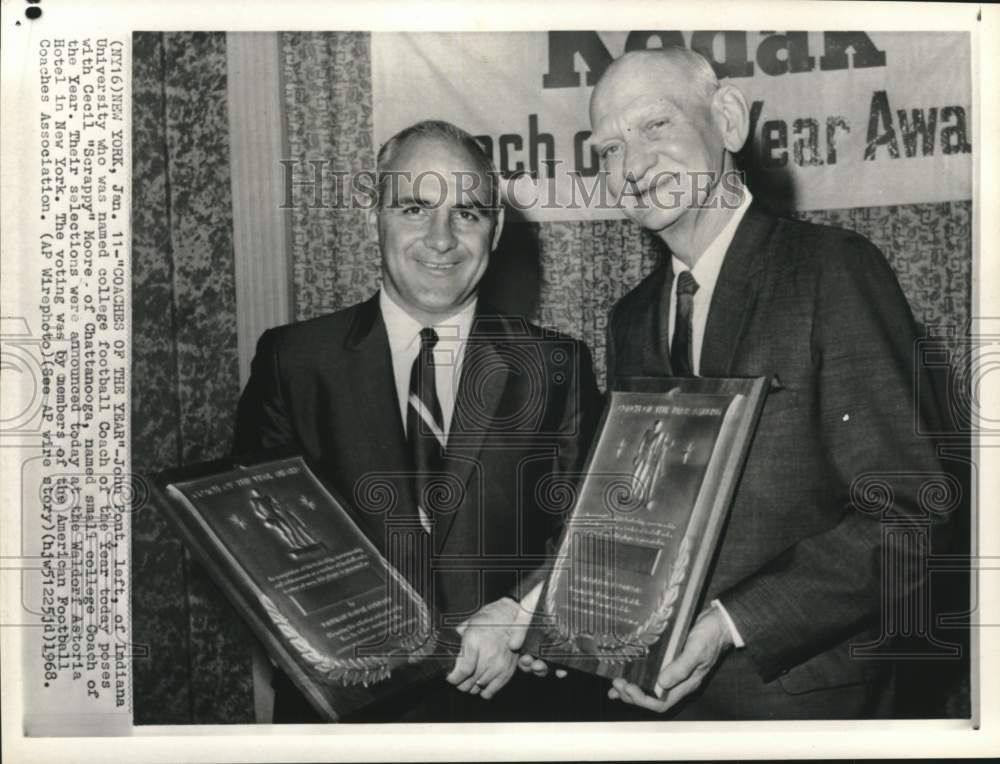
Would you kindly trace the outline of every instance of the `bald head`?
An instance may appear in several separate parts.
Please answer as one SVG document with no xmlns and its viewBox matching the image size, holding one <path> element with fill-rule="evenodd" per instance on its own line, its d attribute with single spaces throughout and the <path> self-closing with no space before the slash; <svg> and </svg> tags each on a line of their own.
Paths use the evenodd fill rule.
<svg viewBox="0 0 1000 764">
<path fill-rule="evenodd" d="M 629 52 L 612 62 L 604 73 L 593 91 L 590 109 L 591 124 L 595 124 L 595 107 L 599 111 L 609 93 L 618 90 L 624 85 L 647 92 L 669 91 L 672 96 L 708 108 L 720 85 L 712 67 L 704 57 L 686 48 L 672 47 Z"/>
</svg>

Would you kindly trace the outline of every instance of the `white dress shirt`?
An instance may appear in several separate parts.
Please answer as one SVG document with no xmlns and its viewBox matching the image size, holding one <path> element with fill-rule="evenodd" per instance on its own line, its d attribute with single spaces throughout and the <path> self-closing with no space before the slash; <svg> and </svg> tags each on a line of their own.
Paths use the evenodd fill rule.
<svg viewBox="0 0 1000 764">
<path fill-rule="evenodd" d="M 743 187 L 741 203 L 725 226 L 700 256 L 691 269 L 676 256 L 672 257 L 674 277 L 670 295 L 669 312 L 669 338 L 673 341 L 676 312 L 678 274 L 683 270 L 690 270 L 699 287 L 692 298 L 692 352 L 693 370 L 696 375 L 700 373 L 700 361 L 708 315 L 714 290 L 726 255 L 738 227 L 752 200 L 750 191 Z M 727 626 L 736 648 L 744 647 L 745 643 L 730 616 L 720 601 L 716 599 L 710 603 L 720 612 Z"/>
<path fill-rule="evenodd" d="M 733 239 L 737 228 L 752 200 L 752 196 L 747 188 L 743 188 L 743 197 L 741 203 L 725 226 L 701 255 L 692 270 L 676 256 L 672 257 L 674 277 L 670 295 L 669 312 L 669 336 L 672 343 L 676 316 L 676 301 L 677 275 L 683 270 L 690 270 L 699 288 L 693 296 L 692 317 L 692 350 L 693 370 L 696 375 L 700 373 L 700 360 L 709 309 L 717 280 L 727 251 Z"/>
<path fill-rule="evenodd" d="M 442 411 L 445 439 L 450 431 L 465 345 L 472 326 L 476 304 L 475 299 L 461 311 L 430 327 L 437 331 L 438 341 L 434 350 L 436 392 Z M 382 288 L 378 299 L 389 342 L 399 409 L 404 431 L 406 431 L 409 390 L 412 366 L 420 351 L 420 331 L 426 327 L 407 314 Z"/>
</svg>

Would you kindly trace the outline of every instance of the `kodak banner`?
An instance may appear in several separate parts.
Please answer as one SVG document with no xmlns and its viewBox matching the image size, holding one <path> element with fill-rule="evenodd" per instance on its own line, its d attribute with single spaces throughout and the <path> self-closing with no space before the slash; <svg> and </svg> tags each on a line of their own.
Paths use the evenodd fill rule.
<svg viewBox="0 0 1000 764">
<path fill-rule="evenodd" d="M 598 157 L 590 142 L 588 103 L 594 85 L 611 61 L 626 51 L 680 44 L 706 55 L 719 77 L 743 90 L 750 111 L 750 136 L 739 160 L 752 191 L 779 210 L 825 209 L 970 199 L 972 190 L 972 135 L 970 43 L 967 33 L 854 32 L 631 31 L 627 32 L 560 31 L 517 33 L 376 33 L 372 35 L 374 138 L 377 145 L 410 123 L 431 118 L 448 120 L 474 134 L 493 157 L 505 181 L 507 201 L 532 220 L 565 220 L 619 217 L 619 201 L 600 182 Z"/>
</svg>

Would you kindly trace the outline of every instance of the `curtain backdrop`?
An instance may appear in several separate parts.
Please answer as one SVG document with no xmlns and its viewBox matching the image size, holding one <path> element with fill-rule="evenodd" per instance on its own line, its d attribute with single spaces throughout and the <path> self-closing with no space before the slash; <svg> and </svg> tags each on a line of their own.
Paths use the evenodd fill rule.
<svg viewBox="0 0 1000 764">
<path fill-rule="evenodd" d="M 219 456 L 228 450 L 233 412 L 239 391 L 226 95 L 225 35 L 219 34 L 137 34 L 134 48 L 133 289 L 133 464 L 138 473 L 148 475 L 167 466 Z M 253 721 L 253 699 L 246 631 L 155 510 L 145 506 L 133 518 L 133 638 L 149 652 L 135 663 L 135 717 L 137 723 L 212 723 Z M 627 221 L 529 224 L 511 220 L 483 286 L 484 299 L 585 340 L 593 351 L 600 380 L 604 380 L 606 315 L 612 304 L 653 268 L 661 254 L 659 243 Z M 370 38 L 361 33 L 282 33 L 280 43 L 287 146 L 300 171 L 316 159 L 329 162 L 326 169 L 351 172 L 373 169 Z M 954 326 L 956 338 L 966 330 L 971 300 L 971 202 L 818 211 L 799 214 L 804 219 L 854 230 L 868 237 L 886 254 L 918 319 L 930 327 Z M 311 208 L 304 204 L 290 211 L 290 260 L 295 318 L 309 318 L 370 297 L 378 284 L 378 250 L 366 233 L 361 210 Z M 326 172 L 325 198 L 332 198 L 332 173 Z"/>
<path fill-rule="evenodd" d="M 132 266 L 132 458 L 134 471 L 146 478 L 170 466 L 218 457 L 227 451 L 232 434 L 231 420 L 239 392 L 226 96 L 225 34 L 137 34 L 134 39 Z M 193 563 L 157 508 L 146 506 L 135 509 L 132 525 L 132 607 L 133 641 L 141 651 L 134 660 L 134 717 L 136 724 L 252 722 L 253 710 L 249 642 L 243 625 L 201 568 Z"/>
</svg>

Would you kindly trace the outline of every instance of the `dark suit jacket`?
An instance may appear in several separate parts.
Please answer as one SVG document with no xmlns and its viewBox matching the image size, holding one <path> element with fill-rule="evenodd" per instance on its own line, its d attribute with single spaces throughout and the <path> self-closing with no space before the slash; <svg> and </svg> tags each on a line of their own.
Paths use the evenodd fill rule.
<svg viewBox="0 0 1000 764">
<path fill-rule="evenodd" d="M 400 519 L 416 517 L 412 467 L 398 405 L 387 334 L 376 297 L 330 315 L 269 330 L 260 338 L 250 377 L 238 406 L 234 452 L 290 448 L 302 452 L 321 476 L 354 507 L 356 522 L 375 545 L 432 601 L 444 626 L 456 625 L 485 605 L 504 596 L 518 597 L 523 577 L 539 578 L 549 539 L 557 535 L 566 507 L 545 503 L 546 497 L 560 496 L 559 482 L 580 469 L 599 414 L 601 402 L 586 345 L 514 317 L 494 315 L 480 304 L 466 348 L 442 472 L 437 481 L 442 507 L 435 519 L 431 560 L 387 551 L 386 536 Z"/>
<path fill-rule="evenodd" d="M 917 498 L 925 478 L 942 474 L 932 442 L 915 434 L 917 410 L 934 419 L 937 413 L 915 399 L 914 320 L 889 266 L 873 244 L 851 232 L 770 217 L 753 204 L 742 220 L 724 261 L 710 306 L 700 364 L 702 377 L 767 376 L 771 387 L 708 584 L 706 601 L 719 597 L 746 642 L 746 649 L 730 651 L 696 697 L 678 712 L 692 718 L 838 717 L 885 714 L 887 666 L 881 661 L 851 657 L 850 646 L 879 641 L 883 599 L 882 560 L 892 542 L 882 538 L 889 517 L 920 523 L 929 518 Z M 671 374 L 665 312 L 673 275 L 668 261 L 614 306 L 609 323 L 609 383 L 614 387 L 622 377 Z M 881 482 L 893 492 L 891 511 L 880 511 L 873 489 Z M 912 585 L 922 571 L 907 571 L 906 585 Z M 903 550 L 890 550 L 911 562 Z"/>
</svg>

